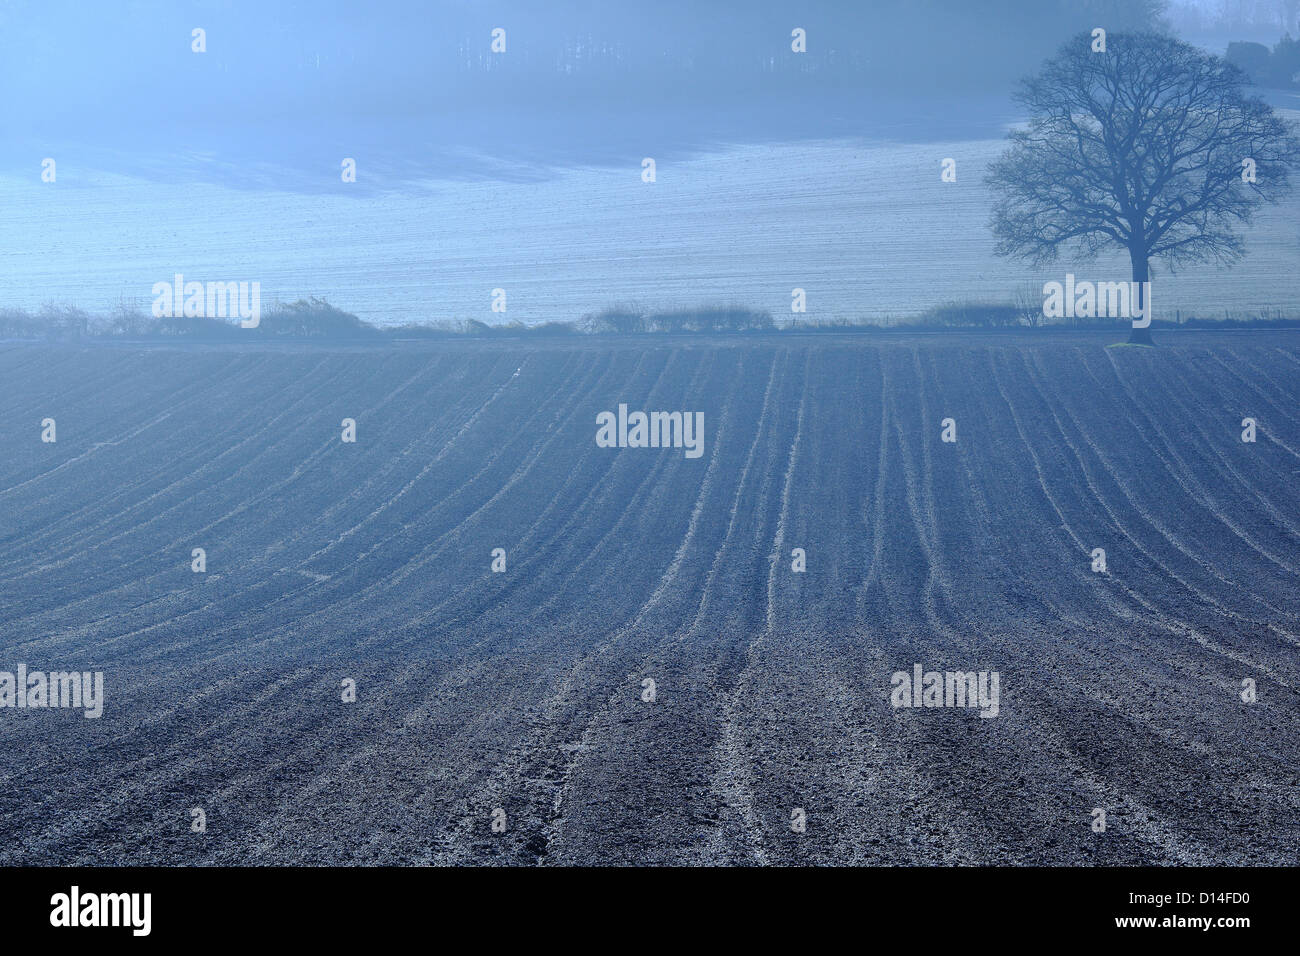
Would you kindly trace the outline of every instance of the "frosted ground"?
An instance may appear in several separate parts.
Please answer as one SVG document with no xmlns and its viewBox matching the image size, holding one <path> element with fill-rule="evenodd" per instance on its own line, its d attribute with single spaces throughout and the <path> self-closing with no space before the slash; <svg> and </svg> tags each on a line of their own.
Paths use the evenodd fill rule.
<svg viewBox="0 0 1300 956">
<path fill-rule="evenodd" d="M 1300 463 L 1300 356 L 1290 333 L 1188 332 L 1154 350 L 1105 348 L 1109 333 L 1068 333 L 1010 346 L 1007 335 L 853 336 L 455 342 L 387 349 L 0 346 L 0 577 L 0 663 L 104 672 L 104 712 L 9 710 L 0 721 L 0 864 L 189 863 L 1047 863 L 1295 865 L 1300 859 L 1300 594 L 1296 478 Z M 963 710 L 892 709 L 891 673 L 914 666 L 1000 672 L 1002 705 L 996 720 Z M 704 454 L 597 447 L 594 415 L 617 404 L 704 412 Z M 58 419 L 57 444 L 34 440 L 43 413 Z M 1257 444 L 1239 440 L 1245 413 L 1261 425 Z M 940 441 L 939 420 L 956 415 L 958 443 Z M 338 440 L 343 416 L 356 416 L 357 443 Z M 786 563 L 793 547 L 807 549 L 806 574 Z M 1090 548 L 1107 550 L 1107 573 L 1091 570 Z M 493 547 L 507 550 L 505 573 L 488 570 Z M 192 808 L 206 810 L 207 832 L 190 831 Z M 206 547 L 206 572 L 191 572 L 194 546 Z M 791 830 L 792 807 L 807 811 L 807 832 Z M 509 814 L 506 833 L 490 830 L 496 807 Z M 1107 811 L 1106 833 L 1091 830 L 1093 808 Z M 356 703 L 342 702 L 343 679 L 356 680 Z"/>
<path fill-rule="evenodd" d="M 314 170 L 256 165 L 238 170 L 195 156 L 149 164 L 109 162 L 87 153 L 98 169 L 80 167 L 75 150 L 63 150 L 55 185 L 7 170 L 0 177 L 7 215 L 0 219 L 0 304 L 35 309 L 48 300 L 103 311 L 124 298 L 147 308 L 153 283 L 180 273 L 195 280 L 260 280 L 265 301 L 318 295 L 377 324 L 453 317 L 532 322 L 570 319 L 620 303 L 676 308 L 726 302 L 788 315 L 792 287 L 807 289 L 810 317 L 890 320 L 951 300 L 1007 301 L 1071 270 L 1084 279 L 1128 279 L 1128 260 L 1118 256 L 1089 264 L 1065 258 L 1043 270 L 993 257 L 983 168 L 1005 145 L 998 136 L 941 141 L 908 142 L 924 123 L 907 129 L 878 128 L 879 137 L 728 146 L 659 158 L 657 183 L 641 182 L 640 152 L 615 165 L 572 167 L 476 157 L 426 163 L 416 179 L 391 174 L 386 157 L 358 155 L 359 183 L 339 182 L 340 152 L 322 153 Z M 1300 296 L 1300 202 L 1265 209 L 1247 234 L 1247 257 L 1230 270 L 1197 265 L 1172 276 L 1156 272 L 1156 312 L 1217 316 L 1292 308 Z M 957 159 L 958 183 L 940 183 L 940 160 Z M 507 290 L 508 313 L 488 310 L 492 288 Z"/>
</svg>

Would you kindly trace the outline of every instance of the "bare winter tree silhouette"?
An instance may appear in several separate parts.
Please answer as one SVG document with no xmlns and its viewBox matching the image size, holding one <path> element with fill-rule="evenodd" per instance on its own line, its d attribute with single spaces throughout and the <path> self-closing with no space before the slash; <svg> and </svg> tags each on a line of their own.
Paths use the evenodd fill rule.
<svg viewBox="0 0 1300 956">
<path fill-rule="evenodd" d="M 1233 262 L 1243 254 L 1243 242 L 1233 228 L 1248 223 L 1260 204 L 1277 201 L 1287 190 L 1289 170 L 1300 162 L 1300 146 L 1293 129 L 1259 98 L 1246 94 L 1244 74 L 1223 60 L 1171 37 L 1153 33 L 1111 34 L 1103 51 L 1094 51 L 1093 37 L 1084 33 L 1067 43 L 1039 74 L 1023 81 L 1015 99 L 1029 111 L 1029 128 L 1010 133 L 1011 146 L 991 167 L 987 181 L 999 195 L 991 221 L 999 255 L 1024 257 L 1039 263 L 1054 260 L 1065 245 L 1087 258 L 1116 245 L 1129 251 L 1134 283 L 1150 281 L 1150 259 L 1161 259 L 1170 265 L 1198 261 Z M 1149 329 L 1133 329 L 1129 341 L 1151 344 Z"/>
</svg>

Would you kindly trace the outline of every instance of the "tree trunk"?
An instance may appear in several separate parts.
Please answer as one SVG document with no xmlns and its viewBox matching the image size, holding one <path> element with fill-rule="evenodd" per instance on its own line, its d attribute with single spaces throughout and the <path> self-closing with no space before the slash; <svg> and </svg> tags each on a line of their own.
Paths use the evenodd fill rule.
<svg viewBox="0 0 1300 956">
<path fill-rule="evenodd" d="M 1149 281 L 1149 262 L 1145 250 L 1130 248 L 1133 281 L 1136 285 L 1136 300 L 1133 304 L 1135 314 L 1140 308 L 1148 323 L 1151 317 L 1146 293 L 1146 285 Z M 1154 346 L 1149 327 L 1135 327 L 1130 330 L 1129 344 Z"/>
</svg>

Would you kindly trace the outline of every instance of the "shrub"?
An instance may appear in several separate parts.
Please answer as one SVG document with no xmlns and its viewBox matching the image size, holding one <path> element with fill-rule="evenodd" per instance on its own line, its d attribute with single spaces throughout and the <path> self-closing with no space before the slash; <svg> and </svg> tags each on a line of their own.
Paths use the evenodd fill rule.
<svg viewBox="0 0 1300 956">
<path fill-rule="evenodd" d="M 645 316 L 638 310 L 623 305 L 606 309 L 600 313 L 584 315 L 579 321 L 579 329 L 584 332 L 596 334 L 608 333 L 621 334 L 629 334 L 647 331 Z"/>
<path fill-rule="evenodd" d="M 295 337 L 360 338 L 372 336 L 377 333 L 376 329 L 356 316 L 341 310 L 317 296 L 287 304 L 276 303 L 263 313 L 257 331 L 265 335 Z"/>
<path fill-rule="evenodd" d="M 1017 325 L 1021 320 L 1021 311 L 1013 304 L 986 304 L 985 303 L 947 303 L 931 309 L 921 317 L 921 323 L 957 327 L 970 327 L 987 328 Z"/>
</svg>

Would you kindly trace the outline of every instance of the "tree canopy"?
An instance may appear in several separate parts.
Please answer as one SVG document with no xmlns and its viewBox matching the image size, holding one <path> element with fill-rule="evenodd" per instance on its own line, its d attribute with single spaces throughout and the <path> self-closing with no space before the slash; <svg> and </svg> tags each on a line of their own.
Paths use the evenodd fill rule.
<svg viewBox="0 0 1300 956">
<path fill-rule="evenodd" d="M 1088 33 L 1073 38 L 1037 75 L 1023 81 L 1015 99 L 1029 111 L 1028 127 L 1010 133 L 1011 146 L 991 167 L 987 181 L 999 195 L 991 220 L 999 255 L 1024 257 L 1039 263 L 1053 260 L 1066 248 L 1087 259 L 1113 246 L 1129 251 L 1134 281 L 1147 282 L 1151 258 L 1173 265 L 1194 261 L 1232 262 L 1244 254 L 1243 240 L 1235 228 L 1247 224 L 1261 204 L 1278 200 L 1289 189 L 1288 173 L 1300 160 L 1300 146 L 1293 129 L 1262 100 L 1246 93 L 1244 74 L 1222 59 L 1162 33 L 1109 35 L 1101 52 Z"/>
</svg>

